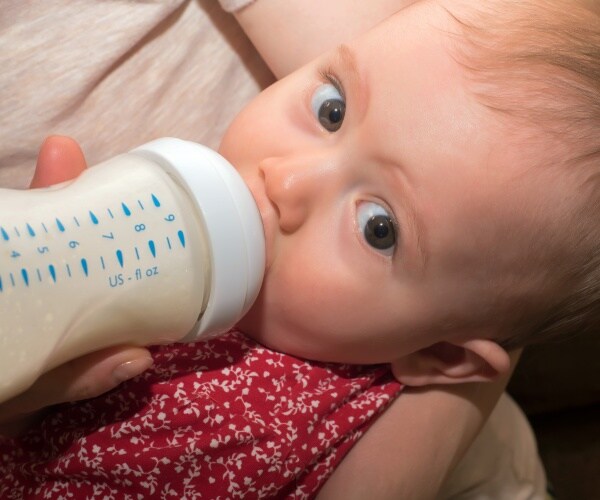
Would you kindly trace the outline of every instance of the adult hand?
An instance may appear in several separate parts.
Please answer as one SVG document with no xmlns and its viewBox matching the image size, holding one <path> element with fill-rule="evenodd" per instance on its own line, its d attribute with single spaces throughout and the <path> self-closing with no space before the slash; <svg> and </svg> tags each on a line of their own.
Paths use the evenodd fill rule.
<svg viewBox="0 0 600 500">
<path fill-rule="evenodd" d="M 64 364 L 41 376 L 27 391 L 0 405 L 0 432 L 7 434 L 17 433 L 25 427 L 39 410 L 55 404 L 95 397 L 114 388 L 122 382 L 142 373 L 152 365 L 152 359 L 148 350 L 140 347 L 117 346 L 89 354 Z M 31 188 L 43 187 L 73 179 L 86 169 L 85 157 L 77 142 L 68 137 L 52 136 L 45 140 L 39 152 L 36 168 L 31 184 Z"/>
</svg>

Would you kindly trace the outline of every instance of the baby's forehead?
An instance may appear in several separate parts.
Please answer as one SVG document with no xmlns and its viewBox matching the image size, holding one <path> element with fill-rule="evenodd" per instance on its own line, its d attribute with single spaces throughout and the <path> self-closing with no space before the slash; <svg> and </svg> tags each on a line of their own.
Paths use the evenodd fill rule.
<svg viewBox="0 0 600 500">
<path fill-rule="evenodd" d="M 585 3 L 580 0 L 553 0 L 493 1 L 464 4 L 456 10 L 448 9 L 455 30 L 448 33 L 452 54 L 463 68 L 472 89 L 486 105 L 498 112 L 529 119 L 530 123 L 547 126 L 558 122 L 563 129 L 576 122 L 583 126 L 583 118 L 598 106 L 597 82 L 600 78 L 600 63 L 596 54 L 600 44 L 600 21 L 597 5 L 594 11 L 585 8 Z"/>
<path fill-rule="evenodd" d="M 489 172 L 488 185 L 495 186 L 485 197 L 472 197 L 476 185 L 464 180 L 465 195 L 455 203 L 463 208 L 462 219 L 465 225 L 450 232 L 440 251 L 453 249 L 455 262 L 465 262 L 463 279 L 473 291 L 472 299 L 482 304 L 489 301 L 519 302 L 546 293 L 560 294 L 560 282 L 571 282 L 573 270 L 588 258 L 598 240 L 597 212 L 600 189 L 600 101 L 598 83 L 600 79 L 600 21 L 597 3 L 577 0 L 519 1 L 491 1 L 442 4 L 447 10 L 451 28 L 446 33 L 450 54 L 462 69 L 465 87 L 482 105 L 490 119 L 480 121 L 484 130 L 495 133 L 496 145 L 486 166 Z M 454 165 L 460 172 L 465 165 Z"/>
</svg>

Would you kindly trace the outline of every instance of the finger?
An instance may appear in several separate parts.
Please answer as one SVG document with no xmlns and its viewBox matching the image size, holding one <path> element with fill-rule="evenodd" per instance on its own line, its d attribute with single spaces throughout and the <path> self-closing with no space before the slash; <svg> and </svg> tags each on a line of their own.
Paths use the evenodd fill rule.
<svg viewBox="0 0 600 500">
<path fill-rule="evenodd" d="M 44 187 L 75 178 L 86 168 L 86 162 L 85 157 L 79 145 L 74 139 L 64 136 L 50 136 L 45 140 L 40 149 L 38 156 L 35 173 L 31 182 L 31 188 Z"/>
<path fill-rule="evenodd" d="M 45 374 L 30 388 L 26 392 L 7 402 L 0 407 L 0 420 L 7 420 L 36 411 L 42 408 L 59 403 L 90 398 L 100 395 L 112 389 L 121 383 L 142 373 L 152 365 L 153 360 L 148 350 L 140 347 L 114 347 L 86 355 L 77 359 L 64 364 Z"/>
</svg>

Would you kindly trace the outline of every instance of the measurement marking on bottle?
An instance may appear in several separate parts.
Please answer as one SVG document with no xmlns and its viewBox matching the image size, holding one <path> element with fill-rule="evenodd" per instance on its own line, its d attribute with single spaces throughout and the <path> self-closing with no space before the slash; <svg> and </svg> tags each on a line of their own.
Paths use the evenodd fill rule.
<svg viewBox="0 0 600 500">
<path fill-rule="evenodd" d="M 131 212 L 128 206 L 123 202 L 121 204 L 123 211 L 125 215 L 125 216 L 129 217 L 131 214 Z"/>
<path fill-rule="evenodd" d="M 23 268 L 22 270 L 21 268 L 21 275 L 24 282 L 27 287 L 29 286 L 29 278 L 27 270 Z"/>
<path fill-rule="evenodd" d="M 19 231 L 17 227 L 14 227 L 15 235 L 16 233 L 17 237 L 20 237 L 21 236 Z"/>
<path fill-rule="evenodd" d="M 41 225 L 45 232 L 48 233 L 48 230 L 45 224 L 43 223 L 41 223 Z"/>
<path fill-rule="evenodd" d="M 0 227 L 0 233 L 5 241 L 9 241 L 9 236 L 5 229 L 2 227 Z"/>
<path fill-rule="evenodd" d="M 37 267 L 36 272 L 38 279 L 38 280 L 41 284 L 42 280 L 42 276 L 39 267 L 38 269 Z"/>
<path fill-rule="evenodd" d="M 80 262 L 81 264 L 82 269 L 86 277 L 88 276 L 88 264 L 86 259 L 84 258 L 82 258 Z"/>
<path fill-rule="evenodd" d="M 12 273 L 9 274 L 11 283 L 14 288 L 15 286 L 15 281 L 14 277 Z"/>
<path fill-rule="evenodd" d="M 123 264 L 124 260 L 123 258 L 123 254 L 121 250 L 117 250 L 116 252 L 116 256 L 118 261 L 121 268 L 123 268 Z"/>
<path fill-rule="evenodd" d="M 153 240 L 149 240 L 148 243 L 149 248 L 151 253 L 154 258 L 156 257 L 156 248 L 155 243 Z"/>
<path fill-rule="evenodd" d="M 54 283 L 56 283 L 56 271 L 54 266 L 53 265 L 49 265 L 48 268 L 50 275 Z"/>
<path fill-rule="evenodd" d="M 0 278 L 0 292 L 4 291 L 3 290 L 3 285 L 1 277 Z"/>
<path fill-rule="evenodd" d="M 74 216 L 73 219 L 77 227 L 80 227 L 80 224 L 76 216 Z"/>
<path fill-rule="evenodd" d="M 185 244 L 186 245 L 184 232 L 181 230 L 179 230 L 177 234 L 180 242 L 183 248 L 185 248 Z"/>
<path fill-rule="evenodd" d="M 34 230 L 28 222 L 26 225 L 26 227 L 28 232 L 31 237 L 35 237 L 36 235 Z"/>
<path fill-rule="evenodd" d="M 107 211 L 111 219 L 114 219 L 114 216 L 110 208 L 107 208 Z"/>
<path fill-rule="evenodd" d="M 56 219 L 56 224 L 60 232 L 64 232 L 65 230 L 65 228 L 62 222 L 57 218 Z"/>
<path fill-rule="evenodd" d="M 173 249 L 172 248 L 171 244 L 170 239 L 169 237 L 166 237 L 167 245 L 169 250 Z"/>
<path fill-rule="evenodd" d="M 139 261 L 140 260 L 140 256 L 139 251 L 137 247 L 134 247 L 136 258 Z"/>
<path fill-rule="evenodd" d="M 69 264 L 66 264 L 66 268 L 67 272 L 69 278 L 72 277 L 70 266 Z"/>
<path fill-rule="evenodd" d="M 96 225 L 100 222 L 99 221 L 96 215 L 91 211 L 89 211 L 89 215 L 92 223 L 95 225 Z"/>
<path fill-rule="evenodd" d="M 100 260 L 102 269 L 104 270 L 106 269 L 104 259 L 102 255 L 100 258 Z"/>
<path fill-rule="evenodd" d="M 144 205 L 143 205 L 141 200 L 138 200 L 138 205 L 140 206 L 141 210 L 144 210 Z"/>
<path fill-rule="evenodd" d="M 155 207 L 160 207 L 161 205 L 160 200 L 155 196 L 157 195 L 151 194 L 152 201 Z"/>
</svg>

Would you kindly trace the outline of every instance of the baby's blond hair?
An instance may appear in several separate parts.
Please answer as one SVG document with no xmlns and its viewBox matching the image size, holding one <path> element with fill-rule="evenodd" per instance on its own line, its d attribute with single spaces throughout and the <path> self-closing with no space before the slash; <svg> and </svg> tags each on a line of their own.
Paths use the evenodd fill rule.
<svg viewBox="0 0 600 500">
<path fill-rule="evenodd" d="M 572 196 L 581 198 L 574 204 L 579 209 L 569 215 L 570 229 L 569 234 L 549 235 L 547 242 L 569 247 L 570 259 L 556 259 L 556 272 L 564 286 L 559 295 L 534 308 L 526 307 L 511 312 L 516 322 L 511 322 L 502 344 L 509 348 L 585 332 L 600 333 L 600 4 L 594 0 L 492 0 L 477 2 L 477 6 L 450 13 L 459 28 L 455 52 L 458 62 L 465 67 L 470 86 L 480 101 L 503 120 L 520 120 L 528 126 L 532 140 L 544 140 L 554 144 L 549 149 L 556 152 L 551 165 L 545 164 L 541 168 L 559 168 L 576 177 L 579 190 Z"/>
</svg>

